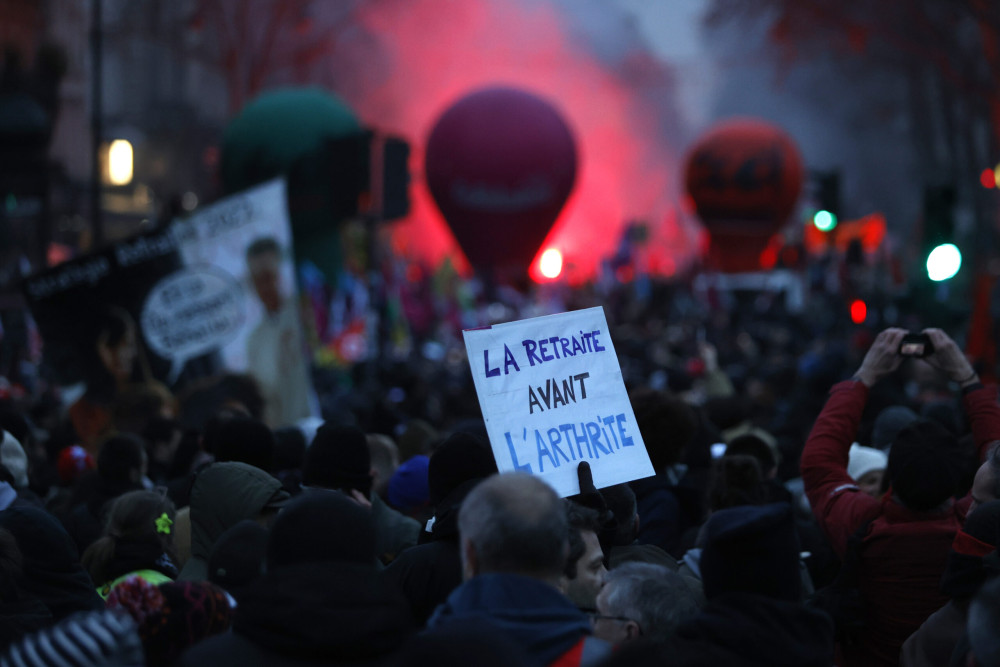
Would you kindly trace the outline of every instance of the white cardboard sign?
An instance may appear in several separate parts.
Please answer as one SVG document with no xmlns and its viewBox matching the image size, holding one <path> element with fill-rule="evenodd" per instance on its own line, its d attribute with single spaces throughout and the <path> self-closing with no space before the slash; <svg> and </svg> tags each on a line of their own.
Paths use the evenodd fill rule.
<svg viewBox="0 0 1000 667">
<path fill-rule="evenodd" d="M 498 468 L 502 472 L 520 471 L 535 475 L 546 481 L 563 497 L 579 493 L 578 462 L 589 462 L 597 489 L 654 475 L 654 471 L 633 414 L 602 307 L 597 307 L 463 331 L 475 386 Z"/>
</svg>

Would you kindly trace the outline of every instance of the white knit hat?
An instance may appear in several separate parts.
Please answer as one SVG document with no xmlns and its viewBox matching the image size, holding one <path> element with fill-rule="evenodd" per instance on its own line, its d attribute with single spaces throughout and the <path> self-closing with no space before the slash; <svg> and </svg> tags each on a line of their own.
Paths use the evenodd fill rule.
<svg viewBox="0 0 1000 667">
<path fill-rule="evenodd" d="M 873 471 L 886 469 L 888 457 L 885 453 L 878 449 L 867 447 L 854 443 L 851 447 L 849 453 L 849 459 L 847 471 L 851 478 L 857 481 L 866 474 Z"/>
</svg>

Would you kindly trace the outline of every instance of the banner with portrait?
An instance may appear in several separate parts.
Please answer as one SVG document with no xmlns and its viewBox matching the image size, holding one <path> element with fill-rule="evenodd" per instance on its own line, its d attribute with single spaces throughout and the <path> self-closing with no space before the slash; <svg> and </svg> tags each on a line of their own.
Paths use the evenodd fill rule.
<svg viewBox="0 0 1000 667">
<path fill-rule="evenodd" d="M 125 388 L 137 384 L 159 385 L 176 393 L 224 373 L 246 373 L 254 378 L 264 400 L 264 419 L 272 426 L 287 425 L 314 413 L 308 363 L 297 295 L 284 181 L 273 181 L 205 207 L 188 218 L 175 220 L 164 228 L 127 239 L 94 254 L 72 260 L 28 278 L 22 286 L 43 338 L 46 358 L 64 386 L 77 386 L 80 400 L 106 404 Z"/>
</svg>

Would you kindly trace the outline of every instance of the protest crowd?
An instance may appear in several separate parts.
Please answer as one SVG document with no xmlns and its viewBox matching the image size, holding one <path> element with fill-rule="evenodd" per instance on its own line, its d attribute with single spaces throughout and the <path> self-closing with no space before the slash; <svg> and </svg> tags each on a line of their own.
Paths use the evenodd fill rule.
<svg viewBox="0 0 1000 667">
<path fill-rule="evenodd" d="M 705 306 L 684 288 L 656 285 L 645 295 L 635 285 L 606 292 L 594 287 L 562 295 L 559 310 L 603 305 L 634 416 L 655 475 L 599 489 L 593 482 L 599 461 L 573 463 L 580 492 L 563 499 L 538 475 L 500 473 L 460 341 L 467 319 L 414 332 L 409 353 L 356 364 L 349 384 L 315 381 L 324 418 L 273 428 L 266 425 L 267 404 L 251 378 L 233 375 L 175 397 L 160 383 L 129 375 L 135 361 L 113 356 L 117 340 L 107 339 L 108 387 L 66 407 L 53 390 L 6 397 L 0 406 L 0 665 L 577 665 L 1000 666 L 1000 407 L 989 369 L 972 365 L 955 339 L 905 313 L 875 330 L 847 325 L 818 297 L 799 314 L 771 295 Z M 907 331 L 924 332 L 925 356 L 901 348 Z M 507 303 L 498 322 L 528 315 L 529 305 Z"/>
</svg>

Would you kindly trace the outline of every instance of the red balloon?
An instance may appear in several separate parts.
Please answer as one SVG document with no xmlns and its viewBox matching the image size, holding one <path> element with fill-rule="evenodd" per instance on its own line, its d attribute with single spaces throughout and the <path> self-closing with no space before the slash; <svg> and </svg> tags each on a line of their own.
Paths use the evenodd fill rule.
<svg viewBox="0 0 1000 667">
<path fill-rule="evenodd" d="M 698 215 L 709 231 L 711 242 L 710 256 L 712 263 L 723 270 L 734 271 L 759 270 L 759 256 L 771 236 L 781 228 L 793 210 L 801 189 L 803 176 L 802 159 L 794 141 L 780 128 L 762 121 L 750 119 L 734 119 L 717 125 L 701 137 L 689 154 L 685 173 L 687 191 L 694 203 Z"/>
<path fill-rule="evenodd" d="M 571 131 L 554 107 L 531 93 L 507 87 L 491 87 L 471 93 L 447 109 L 433 127 L 427 144 L 425 166 L 428 186 L 441 212 L 474 268 L 526 271 L 560 212 L 574 185 L 577 165 L 577 152 Z"/>
</svg>

